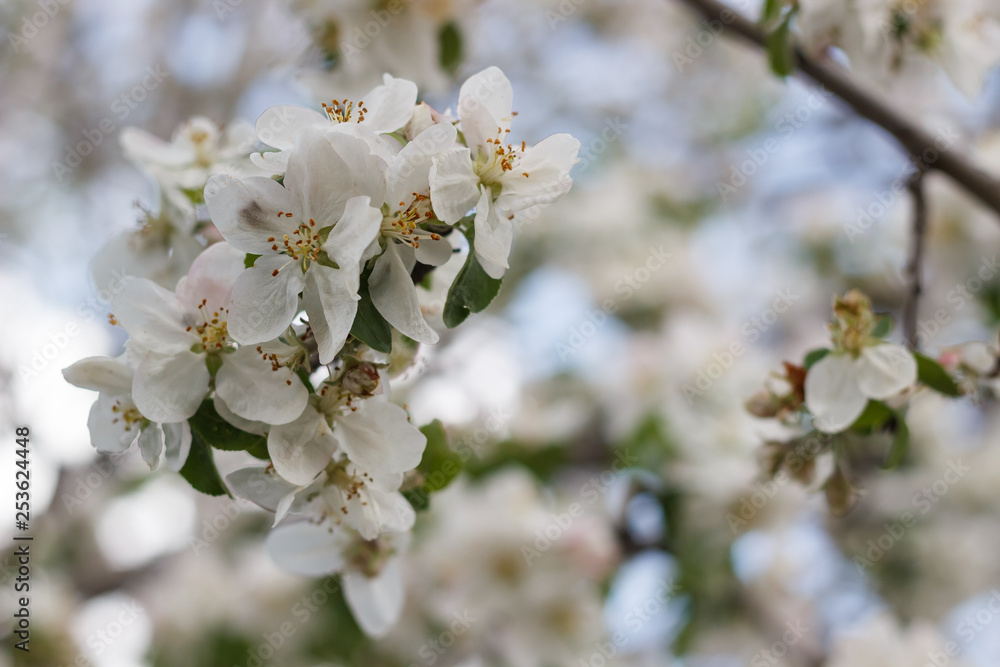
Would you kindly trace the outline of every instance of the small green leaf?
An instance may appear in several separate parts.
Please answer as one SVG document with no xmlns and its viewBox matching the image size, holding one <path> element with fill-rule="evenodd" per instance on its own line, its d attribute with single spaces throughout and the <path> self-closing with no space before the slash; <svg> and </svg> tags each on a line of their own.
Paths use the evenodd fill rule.
<svg viewBox="0 0 1000 667">
<path fill-rule="evenodd" d="M 256 261 L 261 255 L 257 254 L 247 253 L 244 259 L 244 266 L 248 269 L 253 267 Z"/>
<path fill-rule="evenodd" d="M 819 361 L 828 355 L 832 351 L 827 348 L 818 348 L 820 349 L 815 349 L 807 353 L 804 359 L 803 365 L 808 370 Z"/>
<path fill-rule="evenodd" d="M 948 373 L 937 361 L 918 352 L 914 352 L 917 368 L 918 380 L 930 388 L 946 396 L 953 397 L 961 396 L 961 391 L 954 379 Z"/>
<path fill-rule="evenodd" d="M 361 278 L 357 311 L 351 330 L 351 334 L 374 350 L 388 354 L 392 352 L 392 328 L 382 315 L 378 311 L 371 299 L 368 287 L 368 278 L 371 271 L 366 271 Z"/>
<path fill-rule="evenodd" d="M 269 460 L 270 456 L 268 451 L 266 438 L 261 438 L 259 442 L 253 445 L 246 450 L 250 455 L 258 459 L 265 460 Z"/>
<path fill-rule="evenodd" d="M 868 404 L 863 412 L 851 426 L 850 429 L 856 432 L 867 434 L 877 432 L 889 422 L 894 416 L 893 411 L 881 401 L 869 400 Z"/>
<path fill-rule="evenodd" d="M 187 459 L 180 471 L 181 476 L 190 483 L 193 488 L 205 494 L 214 496 L 227 495 L 232 496 L 222 479 L 214 462 L 213 454 L 211 449 L 198 432 L 192 429 L 192 437 L 191 448 Z"/>
<path fill-rule="evenodd" d="M 463 55 L 463 41 L 461 32 L 455 22 L 449 22 L 441 28 L 438 35 L 439 47 L 439 65 L 449 74 L 454 75 L 461 63 Z"/>
<path fill-rule="evenodd" d="M 454 328 L 466 320 L 471 313 L 478 313 L 485 309 L 499 293 L 502 279 L 495 279 L 487 275 L 475 256 L 473 235 L 470 230 L 468 236 L 470 245 L 468 258 L 449 289 L 443 313 L 444 324 L 449 328 Z"/>
<path fill-rule="evenodd" d="M 896 429 L 891 448 L 883 464 L 883 469 L 890 470 L 896 468 L 903 462 L 909 450 L 910 438 L 910 433 L 903 414 L 896 414 Z"/>
<path fill-rule="evenodd" d="M 891 333 L 895 325 L 895 319 L 891 314 L 888 313 L 879 315 L 875 326 L 870 334 L 876 338 L 883 339 Z"/>
<path fill-rule="evenodd" d="M 788 76 L 794 71 L 796 63 L 790 27 L 794 12 L 789 12 L 777 26 L 766 35 L 765 46 L 772 71 L 778 76 L 783 78 Z"/>
<path fill-rule="evenodd" d="M 435 420 L 419 429 L 427 439 L 427 444 L 420 463 L 417 469 L 424 475 L 424 490 L 429 493 L 440 490 L 446 487 L 462 469 L 463 463 L 459 455 L 449 447 L 446 433 L 443 426 L 439 420 Z"/>
<path fill-rule="evenodd" d="M 211 400 L 205 400 L 199 408 L 195 415 L 188 420 L 192 431 L 192 435 L 197 434 L 208 445 L 217 449 L 229 451 L 244 451 L 258 445 L 262 441 L 266 443 L 266 438 L 261 435 L 252 434 L 238 428 L 223 419 L 217 412 Z"/>
<path fill-rule="evenodd" d="M 419 487 L 410 489 L 401 492 L 415 511 L 423 511 L 429 508 L 430 504 L 430 499 L 429 494 L 423 485 Z"/>
<path fill-rule="evenodd" d="M 782 0 L 766 0 L 763 8 L 761 21 L 764 25 L 768 25 L 779 17 L 783 4 Z"/>
<path fill-rule="evenodd" d="M 324 250 L 320 250 L 318 256 L 317 263 L 323 266 L 335 269 L 340 269 L 339 265 L 333 260 L 329 257 L 328 253 Z"/>
</svg>

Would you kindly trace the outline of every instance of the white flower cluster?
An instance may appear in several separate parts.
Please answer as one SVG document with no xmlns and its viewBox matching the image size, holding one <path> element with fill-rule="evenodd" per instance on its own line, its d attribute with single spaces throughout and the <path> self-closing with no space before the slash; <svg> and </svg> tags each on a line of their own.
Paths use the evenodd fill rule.
<svg viewBox="0 0 1000 667">
<path fill-rule="evenodd" d="M 143 458 L 154 468 L 164 448 L 169 465 L 190 479 L 197 457 L 212 457 L 210 448 L 250 449 L 212 440 L 220 432 L 204 425 L 214 419 L 250 442 L 266 438 L 266 464 L 237 470 L 226 477 L 231 490 L 277 515 L 267 545 L 277 563 L 306 576 L 342 572 L 345 593 L 360 624 L 371 636 L 386 633 L 401 611 L 404 590 L 395 557 L 405 550 L 416 514 L 400 491 L 405 475 L 419 466 L 427 441 L 402 408 L 389 401 L 386 353 L 391 351 L 393 329 L 419 343 L 437 343 L 438 335 L 425 319 L 413 275 L 418 262 L 426 269 L 446 263 L 455 251 L 448 237 L 456 229 L 472 243 L 464 274 L 479 274 L 479 283 L 460 286 L 466 296 L 485 282 L 497 286 L 507 267 L 518 213 L 556 201 L 569 190 L 579 141 L 561 133 L 532 146 L 510 140 L 512 89 L 500 69 L 490 68 L 470 78 L 461 88 L 456 119 L 417 102 L 417 85 L 390 76 L 361 100 L 333 100 L 318 110 L 287 106 L 271 107 L 257 120 L 256 139 L 275 150 L 250 155 L 245 139 L 220 140 L 216 127 L 196 118 L 169 145 L 136 132 L 126 135 L 125 146 L 155 175 L 164 196 L 190 223 L 202 201 L 222 239 L 202 250 L 173 290 L 144 276 L 125 281 L 112 300 L 112 320 L 130 334 L 123 357 L 83 359 L 63 372 L 70 383 L 100 392 L 88 422 L 96 449 L 119 453 L 138 441 Z M 193 244 L 192 228 L 173 225 L 165 236 L 174 249 L 185 232 Z M 141 252 L 130 265 L 142 268 Z"/>
</svg>

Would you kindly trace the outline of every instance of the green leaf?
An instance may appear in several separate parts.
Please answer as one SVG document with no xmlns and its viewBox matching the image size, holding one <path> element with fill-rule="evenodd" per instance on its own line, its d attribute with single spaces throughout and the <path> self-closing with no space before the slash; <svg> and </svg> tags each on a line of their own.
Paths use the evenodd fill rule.
<svg viewBox="0 0 1000 667">
<path fill-rule="evenodd" d="M 262 256 L 258 254 L 246 253 L 244 260 L 244 264 L 245 268 L 252 268 L 257 259 Z"/>
<path fill-rule="evenodd" d="M 779 17 L 780 15 L 783 4 L 783 0 L 766 0 L 763 8 L 761 21 L 764 25 L 768 25 Z"/>
<path fill-rule="evenodd" d="M 851 426 L 850 429 L 856 432 L 867 434 L 875 432 L 879 430 L 889 422 L 894 416 L 893 411 L 881 401 L 869 400 L 868 404 L 863 412 Z"/>
<path fill-rule="evenodd" d="M 827 348 L 818 348 L 820 349 L 815 349 L 807 353 L 804 359 L 803 365 L 808 370 L 819 361 L 828 355 L 832 351 Z"/>
<path fill-rule="evenodd" d="M 789 12 L 777 26 L 766 35 L 765 46 L 772 71 L 778 76 L 783 78 L 789 76 L 794 70 L 796 64 L 790 25 L 795 12 Z"/>
<path fill-rule="evenodd" d="M 893 441 L 891 447 L 883 464 L 883 469 L 890 470 L 896 468 L 902 463 L 908 453 L 910 441 L 910 433 L 903 414 L 896 413 L 896 429 Z"/>
<path fill-rule="evenodd" d="M 188 420 L 192 431 L 192 436 L 196 433 L 206 444 L 217 449 L 229 451 L 244 451 L 259 445 L 262 440 L 266 444 L 266 438 L 261 435 L 252 434 L 238 428 L 223 419 L 217 412 L 211 400 L 205 400 L 194 415 Z"/>
<path fill-rule="evenodd" d="M 454 21 L 446 24 L 441 28 L 438 35 L 439 47 L 439 62 L 441 67 L 451 75 L 455 74 L 461 62 L 463 55 L 463 44 L 462 35 L 457 25 Z"/>
<path fill-rule="evenodd" d="M 368 278 L 371 271 L 366 271 L 361 278 L 361 286 L 358 292 L 360 298 L 355 319 L 350 333 L 374 350 L 388 354 L 392 351 L 392 329 L 390 325 L 378 311 L 371 299 L 368 287 Z"/>
<path fill-rule="evenodd" d="M 478 313 L 485 309 L 499 293 L 502 279 L 494 279 L 487 275 L 475 256 L 473 235 L 470 231 L 468 235 L 470 245 L 468 258 L 449 289 L 443 313 L 444 324 L 449 328 L 454 328 L 466 320 L 471 313 Z"/>
<path fill-rule="evenodd" d="M 205 494 L 214 496 L 227 495 L 231 496 L 216 467 L 211 449 L 199 433 L 192 428 L 192 439 L 191 448 L 187 459 L 180 471 L 181 476 L 190 483 L 193 488 Z"/>
<path fill-rule="evenodd" d="M 427 444 L 420 463 L 417 469 L 424 475 L 424 489 L 429 493 L 443 489 L 462 471 L 463 463 L 459 455 L 449 447 L 446 433 L 443 426 L 439 420 L 435 420 L 419 429 L 427 439 Z"/>
<path fill-rule="evenodd" d="M 270 456 L 268 451 L 266 438 L 261 438 L 261 440 L 246 450 L 251 456 L 261 460 L 269 460 Z"/>
<path fill-rule="evenodd" d="M 917 373 L 919 382 L 946 396 L 955 397 L 961 396 L 961 391 L 954 379 L 949 374 L 937 361 L 918 352 L 914 352 L 917 366 Z"/>
<path fill-rule="evenodd" d="M 878 316 L 877 323 L 870 334 L 876 338 L 882 339 L 889 335 L 895 326 L 895 319 L 891 314 L 887 313 Z"/>
<path fill-rule="evenodd" d="M 402 494 L 407 501 L 415 511 L 423 511 L 429 508 L 430 504 L 430 495 L 422 484 L 421 486 L 403 491 Z"/>
</svg>

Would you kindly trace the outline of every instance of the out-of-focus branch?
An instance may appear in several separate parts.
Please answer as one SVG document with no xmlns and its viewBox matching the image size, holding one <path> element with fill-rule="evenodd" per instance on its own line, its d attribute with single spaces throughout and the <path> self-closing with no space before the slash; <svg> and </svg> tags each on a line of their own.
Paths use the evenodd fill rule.
<svg viewBox="0 0 1000 667">
<path fill-rule="evenodd" d="M 910 287 L 904 310 L 904 332 L 906 342 L 909 348 L 914 350 L 918 349 L 917 334 L 917 324 L 920 298 L 923 290 L 922 269 L 928 218 L 926 198 L 924 188 L 924 171 L 918 163 L 917 168 L 907 184 L 911 194 L 913 205 L 913 219 L 910 255 L 907 270 Z"/>
<path fill-rule="evenodd" d="M 848 72 L 835 63 L 827 61 L 821 62 L 808 55 L 801 47 L 796 46 L 794 50 L 797 69 L 848 104 L 857 114 L 881 127 L 895 138 L 908 154 L 922 160 L 925 168 L 940 171 L 1000 216 L 1000 182 L 952 147 L 936 145 L 935 137 L 853 81 Z M 755 23 L 716 0 L 679 0 L 709 19 L 719 21 L 730 31 L 763 48 L 765 44 L 765 32 Z"/>
</svg>

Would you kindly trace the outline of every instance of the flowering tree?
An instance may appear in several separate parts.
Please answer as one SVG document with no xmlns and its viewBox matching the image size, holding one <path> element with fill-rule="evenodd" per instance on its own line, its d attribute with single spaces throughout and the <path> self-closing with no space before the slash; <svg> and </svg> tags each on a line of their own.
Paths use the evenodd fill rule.
<svg viewBox="0 0 1000 667">
<path fill-rule="evenodd" d="M 139 225 L 100 234 L 88 273 L 104 302 L 79 313 L 100 343 L 75 346 L 58 379 L 97 394 L 86 419 L 100 477 L 67 463 L 44 520 L 72 552 L 41 594 L 52 608 L 72 600 L 79 613 L 38 615 L 33 664 L 226 665 L 757 665 L 991 665 L 1000 660 L 996 460 L 1000 270 L 995 259 L 1000 188 L 993 110 L 1000 49 L 1000 11 L 984 0 L 767 0 L 759 4 L 702 0 L 438 2 L 300 1 L 252 7 L 216 0 L 198 9 L 157 7 L 184 26 L 164 52 L 179 81 L 142 89 L 159 102 L 145 119 L 136 88 L 117 98 L 128 122 L 80 142 L 49 170 L 65 191 L 96 192 L 103 181 L 139 198 Z M 61 54 L 40 36 L 86 24 L 89 10 L 72 7 L 25 18 L 11 49 Z M 20 371 L 10 394 L 28 396 L 48 363 L 2 362 Z M 144 180 L 119 167 L 76 168 L 99 146 L 111 165 L 120 151 Z M 47 60 L 37 55 L 10 68 L 32 83 Z M 243 60 L 194 50 L 198 44 L 238 44 Z M 0 131 L 15 146 L 32 116 L 25 111 Z M 7 74 L 21 97 L 34 85 Z M 4 209 L 40 210 L 15 198 Z"/>
</svg>

